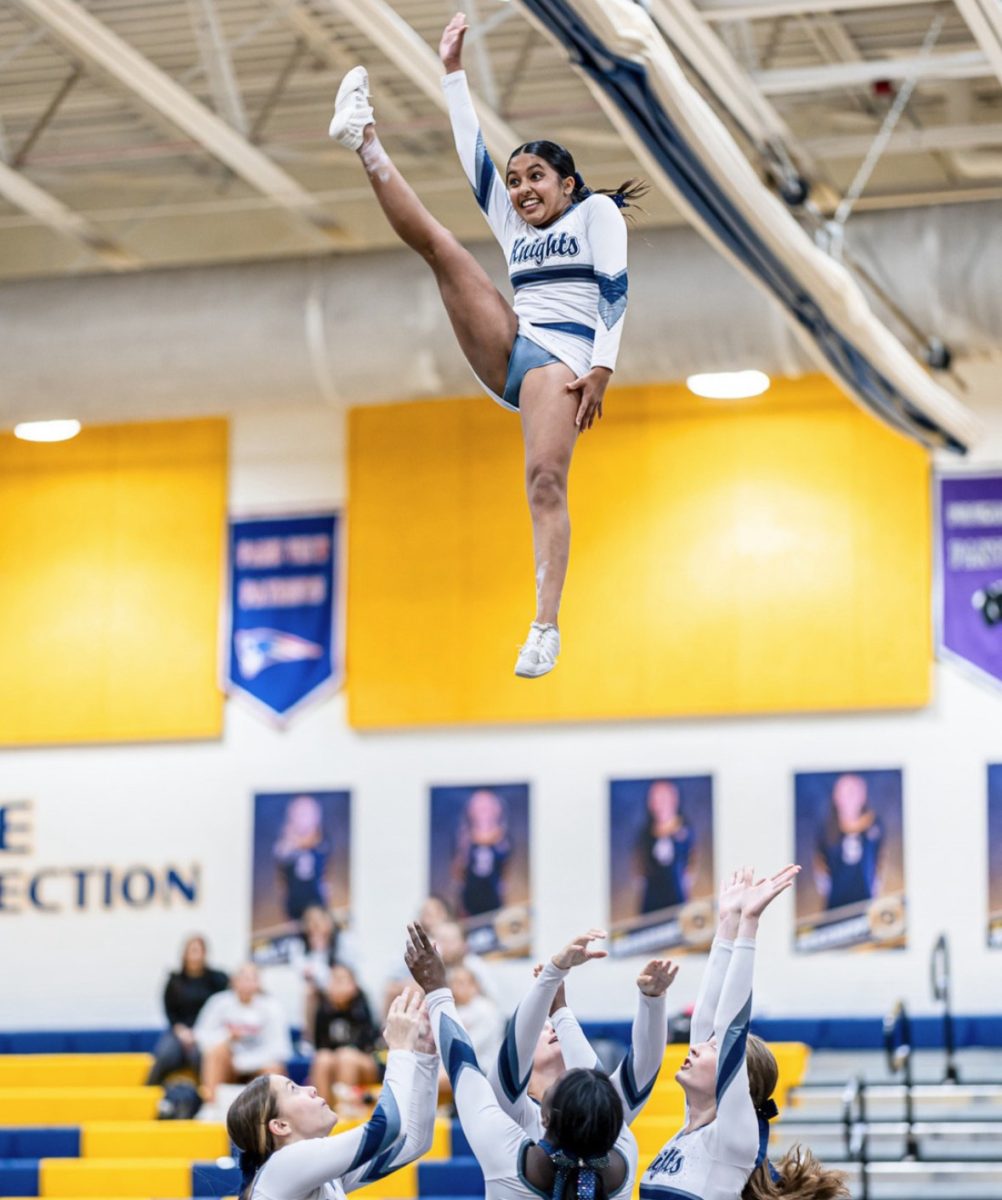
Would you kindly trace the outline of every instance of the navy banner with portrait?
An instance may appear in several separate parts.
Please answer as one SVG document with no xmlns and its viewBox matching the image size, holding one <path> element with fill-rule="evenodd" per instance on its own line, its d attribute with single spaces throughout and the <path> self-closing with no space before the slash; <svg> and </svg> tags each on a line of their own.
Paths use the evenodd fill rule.
<svg viewBox="0 0 1002 1200">
<path fill-rule="evenodd" d="M 713 937 L 714 903 L 712 776 L 694 776 L 612 781 L 610 785 L 610 954 L 619 957 L 705 949 Z"/>
<path fill-rule="evenodd" d="M 351 829 L 350 792 L 346 791 L 259 793 L 254 798 L 251 940 L 253 960 L 263 964 L 293 961 L 302 956 L 305 929 L 314 911 L 321 908 L 333 921 L 332 936 L 338 937 L 350 923 L 350 837 Z"/>
<path fill-rule="evenodd" d="M 240 520 L 231 522 L 229 545 L 229 619 L 226 691 L 244 696 L 273 719 L 284 722 L 303 704 L 337 685 L 341 662 L 336 650 L 338 583 L 337 569 L 338 518 L 333 514 Z"/>
<path fill-rule="evenodd" d="M 479 955 L 502 957 L 528 956 L 531 944 L 531 920 L 529 874 L 529 789 L 527 784 L 435 787 L 431 789 L 429 891 L 444 900 L 465 932 L 470 950 Z"/>
<path fill-rule="evenodd" d="M 796 907 L 795 950 L 807 953 L 835 949 L 904 948 L 907 928 L 903 844 L 903 776 L 899 769 L 804 773 L 795 775 L 795 859 L 804 867 L 796 881 Z"/>
</svg>

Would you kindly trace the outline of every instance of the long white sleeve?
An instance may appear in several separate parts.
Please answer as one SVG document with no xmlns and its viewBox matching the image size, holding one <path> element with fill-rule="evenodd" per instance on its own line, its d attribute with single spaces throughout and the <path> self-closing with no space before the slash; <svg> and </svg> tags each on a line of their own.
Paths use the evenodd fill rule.
<svg viewBox="0 0 1002 1200">
<path fill-rule="evenodd" d="M 753 939 L 739 938 L 734 942 L 731 959 L 715 1014 L 714 1029 L 717 1045 L 716 1100 L 717 1114 L 715 1124 L 718 1157 L 724 1162 L 752 1169 L 757 1156 L 759 1145 L 758 1121 L 750 1095 L 746 1061 L 746 1048 L 751 1009 L 755 943 Z"/>
<path fill-rule="evenodd" d="M 598 287 L 598 317 L 590 365 L 615 369 L 624 322 L 628 292 L 627 249 L 627 227 L 621 212 L 611 197 L 596 195 L 589 198 L 584 207 L 588 237 L 592 248 L 595 277 Z"/>
<path fill-rule="evenodd" d="M 489 1077 L 501 1107 L 518 1121 L 518 1106 L 525 1093 L 531 1074 L 536 1047 L 546 1022 L 556 992 L 568 972 L 556 967 L 548 960 L 541 973 L 535 980 L 510 1021 L 495 1063 L 491 1067 Z"/>
<path fill-rule="evenodd" d="M 727 973 L 733 948 L 733 941 L 716 936 L 713 941 L 706 968 L 703 975 L 691 1018 L 690 1044 L 697 1045 L 708 1040 L 713 1033 L 715 1018 L 719 1000 Z"/>
<path fill-rule="evenodd" d="M 224 1015 L 232 993 L 225 991 L 211 996 L 199 1013 L 192 1031 L 197 1044 L 202 1053 L 227 1039 L 228 1031 L 224 1019 Z"/>
<path fill-rule="evenodd" d="M 631 1124 L 639 1114 L 650 1095 L 658 1076 L 664 1055 L 667 1033 L 667 1007 L 666 996 L 650 997 L 638 990 L 638 1006 L 632 1029 L 631 1044 L 626 1055 L 610 1077 L 622 1098 L 626 1123 Z"/>
<path fill-rule="evenodd" d="M 561 1007 L 551 1018 L 559 1043 L 565 1066 L 568 1070 L 580 1068 L 589 1069 L 597 1069 L 601 1066 L 600 1061 L 575 1016 L 569 1007 Z"/>
<path fill-rule="evenodd" d="M 379 1101 L 368 1122 L 343 1134 L 330 1137 L 309 1138 L 284 1147 L 271 1156 L 261 1170 L 254 1185 L 254 1196 L 267 1200 L 299 1200 L 310 1195 L 324 1184 L 355 1172 L 391 1148 L 401 1133 L 403 1113 L 409 1112 L 417 1065 L 415 1054 L 394 1049 L 388 1056 L 386 1073 Z"/>
<path fill-rule="evenodd" d="M 427 1153 L 433 1143 L 438 1093 L 439 1055 L 415 1053 L 415 1076 L 410 1105 L 403 1123 L 402 1132 L 390 1146 L 365 1165 L 347 1173 L 341 1180 L 346 1193 L 390 1174 Z"/>
<path fill-rule="evenodd" d="M 469 89 L 465 70 L 446 74 L 442 80 L 455 142 L 462 167 L 491 229 L 497 239 L 504 245 L 506 229 L 515 216 L 504 181 L 500 177 L 487 151 Z"/>
</svg>

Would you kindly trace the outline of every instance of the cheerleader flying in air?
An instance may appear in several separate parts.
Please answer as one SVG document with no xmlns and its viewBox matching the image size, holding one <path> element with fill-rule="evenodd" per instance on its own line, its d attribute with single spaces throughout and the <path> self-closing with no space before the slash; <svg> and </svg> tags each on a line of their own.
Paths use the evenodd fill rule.
<svg viewBox="0 0 1002 1200">
<path fill-rule="evenodd" d="M 534 537 L 537 610 L 514 670 L 521 677 L 539 677 L 553 669 L 559 652 L 558 611 L 568 563 L 570 532 L 566 481 L 577 436 L 602 416 L 604 394 L 616 363 L 627 301 L 627 231 L 621 209 L 646 189 L 633 180 L 611 193 L 590 190 L 577 172 L 570 152 L 553 141 L 532 141 L 516 148 L 500 174 L 487 153 L 462 68 L 462 44 L 468 27 L 461 12 L 445 28 L 439 47 L 450 118 L 461 164 L 487 221 L 505 253 L 515 300 L 511 306 L 469 252 L 429 213 L 385 153 L 376 134 L 365 69 L 357 66 L 345 77 L 338 92 L 329 134 L 343 145 L 358 152 L 378 200 L 396 234 L 426 260 L 434 273 L 459 345 L 483 387 L 501 405 L 520 414 L 525 448 L 525 479 Z"/>
<path fill-rule="evenodd" d="M 686 1095 L 685 1125 L 656 1156 L 641 1179 L 640 1200 L 771 1200 L 780 1196 L 802 1200 L 828 1200 L 847 1195 L 842 1174 L 825 1170 L 809 1151 L 794 1149 L 774 1166 L 767 1158 L 770 1120 L 778 1114 L 772 1095 L 779 1079 L 776 1060 L 764 1042 L 748 1033 L 756 936 L 760 917 L 769 904 L 792 885 L 801 868 L 789 865 L 771 878 L 755 881 L 751 868 L 740 868 L 719 890 L 719 924 L 692 1016 L 690 1051 L 676 1077 Z"/>
</svg>

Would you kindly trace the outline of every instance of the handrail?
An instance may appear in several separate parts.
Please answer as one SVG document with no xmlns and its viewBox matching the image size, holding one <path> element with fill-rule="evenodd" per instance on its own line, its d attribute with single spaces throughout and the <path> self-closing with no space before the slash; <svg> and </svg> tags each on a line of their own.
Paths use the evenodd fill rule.
<svg viewBox="0 0 1002 1200">
<path fill-rule="evenodd" d="M 857 1075 L 849 1080 L 843 1093 L 842 1114 L 845 1148 L 847 1159 L 860 1163 L 860 1185 L 859 1200 L 869 1200 L 868 1149 L 868 1127 L 866 1111 L 866 1079 L 861 1075 Z"/>
<path fill-rule="evenodd" d="M 933 947 L 930 962 L 930 974 L 933 1000 L 943 1004 L 943 1032 L 945 1052 L 945 1069 L 943 1082 L 957 1084 L 960 1080 L 959 1073 L 955 1060 L 955 1035 L 954 1022 L 951 1006 L 951 964 L 948 937 L 942 932 Z"/>
<path fill-rule="evenodd" d="M 883 1026 L 884 1045 L 888 1068 L 892 1075 L 901 1072 L 903 1077 L 905 1108 L 905 1120 L 907 1128 L 905 1158 L 915 1160 L 920 1157 L 918 1140 L 914 1132 L 914 1115 L 912 1061 L 912 1034 L 910 1017 L 903 1001 L 898 1001 L 894 1008 L 885 1018 Z"/>
</svg>

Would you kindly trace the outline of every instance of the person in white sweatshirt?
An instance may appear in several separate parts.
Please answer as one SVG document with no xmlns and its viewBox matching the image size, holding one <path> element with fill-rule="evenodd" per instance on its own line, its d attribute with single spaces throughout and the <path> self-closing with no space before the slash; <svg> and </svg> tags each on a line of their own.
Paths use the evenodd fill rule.
<svg viewBox="0 0 1002 1200">
<path fill-rule="evenodd" d="M 284 1011 L 278 1001 L 262 992 L 257 969 L 253 963 L 245 963 L 232 976 L 230 988 L 211 997 L 199 1013 L 193 1032 L 202 1056 L 201 1096 L 206 1103 L 214 1103 L 219 1084 L 245 1082 L 259 1075 L 280 1074 L 293 1053 Z"/>
</svg>

